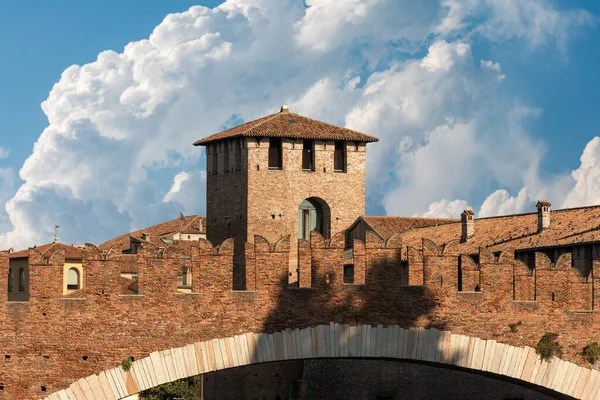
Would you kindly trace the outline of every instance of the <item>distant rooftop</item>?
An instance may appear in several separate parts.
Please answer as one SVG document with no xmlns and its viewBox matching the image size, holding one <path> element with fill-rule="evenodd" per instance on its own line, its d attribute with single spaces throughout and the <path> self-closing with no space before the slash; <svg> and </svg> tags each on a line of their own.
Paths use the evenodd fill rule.
<svg viewBox="0 0 600 400">
<path fill-rule="evenodd" d="M 388 216 L 361 216 L 358 220 L 363 220 L 380 238 L 384 240 L 397 233 L 405 232 L 409 229 L 427 227 L 433 227 L 445 224 L 460 222 L 460 219 L 440 218 L 408 217 Z"/>
<path fill-rule="evenodd" d="M 500 251 L 508 249 L 530 249 L 566 246 L 582 243 L 600 242 L 600 206 L 589 206 L 576 208 L 555 210 L 551 211 L 551 220 L 549 229 L 538 232 L 538 212 L 479 218 L 474 219 L 474 234 L 473 239 L 463 243 L 457 243 L 458 251 L 462 253 L 477 253 L 479 247 L 486 247 L 493 251 Z M 421 242 L 423 238 L 429 239 L 441 246 L 453 241 L 458 241 L 461 237 L 461 222 L 432 227 L 425 227 L 411 230 L 402 235 L 403 246 L 421 247 Z"/>
<path fill-rule="evenodd" d="M 206 145 L 213 142 L 225 139 L 240 137 L 276 137 L 302 139 L 335 140 L 347 140 L 365 142 L 378 142 L 378 138 L 356 131 L 309 118 L 290 112 L 284 105 L 280 112 L 266 116 L 209 136 L 194 142 L 194 146 Z"/>
<path fill-rule="evenodd" d="M 55 252 L 61 249 L 65 249 L 65 259 L 83 259 L 83 250 L 80 248 L 68 245 L 58 242 L 53 242 L 55 243 L 50 243 L 15 252 L 9 253 L 9 258 L 27 258 L 31 249 L 33 249 L 37 251 L 44 256 L 51 256 Z"/>
<path fill-rule="evenodd" d="M 206 219 L 201 216 L 193 215 L 191 216 L 185 216 L 183 220 L 178 218 L 159 224 L 121 235 L 106 242 L 98 246 L 102 250 L 107 250 L 111 248 L 118 250 L 125 250 L 129 248 L 131 239 L 132 238 L 142 241 L 148 241 L 156 245 L 164 245 L 164 243 L 161 244 L 161 239 L 168 237 L 170 238 L 181 230 L 182 234 L 197 234 L 206 232 Z M 143 235 L 147 235 L 144 240 Z"/>
</svg>

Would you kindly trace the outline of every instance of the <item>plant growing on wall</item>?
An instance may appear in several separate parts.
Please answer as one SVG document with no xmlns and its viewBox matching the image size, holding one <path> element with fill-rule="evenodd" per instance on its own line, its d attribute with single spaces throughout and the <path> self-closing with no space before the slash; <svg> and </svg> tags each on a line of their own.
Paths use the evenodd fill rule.
<svg viewBox="0 0 600 400">
<path fill-rule="evenodd" d="M 542 337 L 538 343 L 535 348 L 536 353 L 540 356 L 541 359 L 547 361 L 554 357 L 560 357 L 562 354 L 562 346 L 557 342 L 558 334 L 554 333 L 545 333 Z"/>
<path fill-rule="evenodd" d="M 134 358 L 133 356 L 128 356 L 127 359 L 126 359 L 122 361 L 122 369 L 126 372 L 128 372 L 131 368 Z"/>
<path fill-rule="evenodd" d="M 600 358 L 600 346 L 597 342 L 593 342 L 586 345 L 582 352 L 582 354 L 593 366 Z"/>
<path fill-rule="evenodd" d="M 517 332 L 519 327 L 523 324 L 523 321 L 517 321 L 519 322 L 509 324 L 508 326 L 510 330 L 511 333 L 515 333 Z"/>
</svg>

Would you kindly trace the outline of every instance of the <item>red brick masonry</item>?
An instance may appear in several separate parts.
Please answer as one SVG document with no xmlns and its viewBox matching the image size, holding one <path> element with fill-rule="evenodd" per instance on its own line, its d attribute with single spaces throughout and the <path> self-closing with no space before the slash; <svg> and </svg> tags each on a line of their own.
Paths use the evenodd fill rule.
<svg viewBox="0 0 600 400">
<path fill-rule="evenodd" d="M 571 267 L 570 254 L 562 255 L 554 265 L 544 254 L 536 253 L 534 270 L 530 270 L 508 250 L 496 257 L 486 249 L 480 249 L 477 263 L 470 257 L 458 254 L 450 243 L 442 248 L 424 239 L 422 249 L 408 248 L 407 262 L 401 261 L 402 243 L 397 235 L 384 242 L 368 232 L 366 242 L 354 242 L 354 285 L 343 285 L 344 255 L 344 236 L 341 232 L 328 241 L 313 232 L 310 243 L 301 241 L 296 255 L 300 271 L 300 288 L 287 288 L 289 237 L 271 244 L 259 235 L 246 248 L 248 291 L 232 291 L 233 240 L 229 239 L 216 248 L 203 239 L 197 246 L 175 242 L 164 250 L 149 245 L 132 255 L 102 252 L 92 245 L 86 245 L 84 257 L 84 289 L 75 297 L 64 298 L 62 291 L 64 248 L 49 257 L 42 257 L 34 250 L 30 251 L 30 302 L 7 302 L 6 290 L 0 291 L 0 399 L 39 398 L 66 387 L 75 380 L 119 365 L 121 361 L 131 355 L 138 359 L 154 351 L 247 332 L 267 332 L 329 323 L 398 325 L 402 327 L 432 327 L 518 346 L 534 346 L 545 332 L 557 332 L 565 353 L 563 359 L 586 365 L 579 353 L 585 345 L 599 339 L 598 298 L 599 261 L 594 261 L 592 271 L 587 278 Z M 120 271 L 139 272 L 139 295 L 121 295 Z M 182 264 L 192 265 L 192 294 L 177 293 L 177 275 Z M 0 253 L 0 287 L 7 287 L 8 258 Z M 513 333 L 508 325 L 521 323 Z"/>
</svg>

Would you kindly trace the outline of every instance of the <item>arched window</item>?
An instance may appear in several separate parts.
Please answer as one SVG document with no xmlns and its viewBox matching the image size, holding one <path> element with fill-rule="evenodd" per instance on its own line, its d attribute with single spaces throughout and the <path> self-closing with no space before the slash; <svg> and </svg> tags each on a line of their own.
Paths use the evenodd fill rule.
<svg viewBox="0 0 600 400">
<path fill-rule="evenodd" d="M 25 271 L 22 267 L 19 271 L 19 278 L 18 291 L 21 292 L 25 291 L 26 289 L 25 275 Z"/>
<path fill-rule="evenodd" d="M 70 268 L 67 273 L 67 290 L 76 290 L 80 289 L 80 275 L 79 271 L 75 268 Z"/>
<path fill-rule="evenodd" d="M 8 292 L 13 292 L 14 284 L 14 276 L 13 272 L 11 268 L 9 268 L 8 277 Z"/>
<path fill-rule="evenodd" d="M 298 237 L 306 240 L 310 240 L 310 231 L 316 231 L 326 238 L 329 236 L 330 222 L 330 213 L 329 208 L 326 202 L 319 198 L 314 197 L 304 200 L 300 205 L 298 219 Z"/>
</svg>

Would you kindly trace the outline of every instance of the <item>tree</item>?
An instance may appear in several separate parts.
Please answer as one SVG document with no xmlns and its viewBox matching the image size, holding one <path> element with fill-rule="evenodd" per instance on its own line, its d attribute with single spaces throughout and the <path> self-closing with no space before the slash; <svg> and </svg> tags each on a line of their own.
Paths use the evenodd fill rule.
<svg viewBox="0 0 600 400">
<path fill-rule="evenodd" d="M 202 377 L 194 377 L 164 384 L 147 390 L 140 393 L 140 399 L 149 400 L 192 400 L 199 399 L 200 395 L 199 391 L 201 387 L 201 381 Z"/>
</svg>

